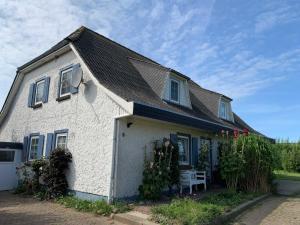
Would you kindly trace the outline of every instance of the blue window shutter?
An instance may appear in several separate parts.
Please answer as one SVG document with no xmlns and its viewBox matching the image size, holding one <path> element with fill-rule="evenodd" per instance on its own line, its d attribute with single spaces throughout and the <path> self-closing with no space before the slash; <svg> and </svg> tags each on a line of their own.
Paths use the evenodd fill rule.
<svg viewBox="0 0 300 225">
<path fill-rule="evenodd" d="M 198 164 L 198 138 L 194 137 L 192 137 L 192 166 L 193 164 L 194 168 L 197 168 Z"/>
<path fill-rule="evenodd" d="M 45 136 L 43 135 L 39 135 L 38 150 L 38 157 L 36 158 L 41 159 L 43 155 L 43 149 Z"/>
<path fill-rule="evenodd" d="M 43 103 L 47 103 L 48 101 L 49 91 L 50 81 L 50 77 L 46 77 L 45 80 L 44 90 L 43 97 Z"/>
<path fill-rule="evenodd" d="M 170 140 L 173 145 L 177 145 L 177 134 L 170 134 Z"/>
<path fill-rule="evenodd" d="M 27 136 L 26 135 L 23 139 L 23 143 L 22 158 L 22 162 L 26 162 L 28 159 L 28 155 L 29 141 L 29 137 Z"/>
<path fill-rule="evenodd" d="M 48 133 L 47 136 L 47 141 L 46 146 L 45 157 L 47 158 L 49 157 L 51 152 L 53 149 L 53 144 L 54 134 L 52 133 Z"/>
<path fill-rule="evenodd" d="M 72 78 L 73 76 L 73 75 L 76 71 L 80 69 L 80 64 L 75 64 L 72 68 Z M 80 89 L 72 86 L 71 87 L 71 93 L 73 94 L 78 93 L 78 89 Z"/>
<path fill-rule="evenodd" d="M 32 83 L 30 86 L 28 100 L 28 107 L 33 107 L 34 103 L 35 86 L 35 83 Z"/>
</svg>

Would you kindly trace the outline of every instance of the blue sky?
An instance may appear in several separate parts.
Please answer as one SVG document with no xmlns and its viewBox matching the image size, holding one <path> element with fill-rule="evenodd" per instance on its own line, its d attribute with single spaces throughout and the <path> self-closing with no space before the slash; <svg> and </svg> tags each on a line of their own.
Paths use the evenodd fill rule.
<svg viewBox="0 0 300 225">
<path fill-rule="evenodd" d="M 166 66 L 171 67 L 189 76 L 202 86 L 209 89 L 223 93 L 233 98 L 233 109 L 252 126 L 261 132 L 275 138 L 289 138 L 296 141 L 300 136 L 300 22 L 300 1 L 296 0 L 262 0 L 242 1 L 238 0 L 164 1 L 135 1 L 131 0 L 109 1 L 84 0 L 80 1 L 60 0 L 55 1 L 33 0 L 16 1 L 12 0 L 0 0 L 0 106 L 2 106 L 15 75 L 16 68 L 44 51 L 82 25 L 86 26 L 116 41 L 153 59 Z"/>
</svg>

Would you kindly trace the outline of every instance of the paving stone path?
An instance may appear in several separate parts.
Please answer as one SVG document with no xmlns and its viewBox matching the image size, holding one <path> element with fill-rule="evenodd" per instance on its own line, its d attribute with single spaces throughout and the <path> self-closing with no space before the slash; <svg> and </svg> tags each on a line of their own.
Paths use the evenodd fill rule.
<svg viewBox="0 0 300 225">
<path fill-rule="evenodd" d="M 55 203 L 43 201 L 39 201 L 32 198 L 27 197 L 21 197 L 17 195 L 14 195 L 8 192 L 0 192 L 0 225 L 43 225 L 47 224 L 52 225 L 97 225 L 95 224 L 105 225 L 116 224 L 110 219 L 106 217 L 99 216 L 89 213 L 84 213 L 78 212 L 73 209 L 69 209 Z"/>
<path fill-rule="evenodd" d="M 282 196 L 272 196 L 267 199 L 258 205 L 255 206 L 245 212 L 236 218 L 235 222 L 230 223 L 236 225 L 300 225 L 300 181 L 277 180 L 277 191 Z"/>
</svg>

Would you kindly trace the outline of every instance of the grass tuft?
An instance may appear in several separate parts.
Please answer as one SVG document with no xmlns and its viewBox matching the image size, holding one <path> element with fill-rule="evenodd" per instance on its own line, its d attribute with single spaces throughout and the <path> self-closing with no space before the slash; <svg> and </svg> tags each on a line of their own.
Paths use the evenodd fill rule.
<svg viewBox="0 0 300 225">
<path fill-rule="evenodd" d="M 89 212 L 94 213 L 98 215 L 108 216 L 113 213 L 121 213 L 129 211 L 131 208 L 126 204 L 122 202 L 114 202 L 116 203 L 110 205 L 105 201 L 104 200 L 94 201 L 83 200 L 75 197 L 73 196 L 67 196 L 56 199 L 58 200 L 55 201 L 63 205 L 68 208 L 73 208 L 79 211 L 85 212 Z"/>
<path fill-rule="evenodd" d="M 243 193 L 222 192 L 222 193 L 210 195 L 199 201 L 187 198 L 181 199 L 177 199 L 173 200 L 170 204 L 166 204 L 154 207 L 152 209 L 153 220 L 164 225 L 170 224 L 195 225 L 201 225 L 208 224 L 213 221 L 216 217 L 246 201 L 255 198 L 260 194 L 249 193 L 251 194 Z"/>
</svg>

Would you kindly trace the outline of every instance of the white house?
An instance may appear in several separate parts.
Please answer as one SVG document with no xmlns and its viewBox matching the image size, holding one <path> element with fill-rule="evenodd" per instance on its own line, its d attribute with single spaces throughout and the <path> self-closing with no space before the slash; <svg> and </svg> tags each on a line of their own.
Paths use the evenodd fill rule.
<svg viewBox="0 0 300 225">
<path fill-rule="evenodd" d="M 172 69 L 164 67 L 156 62 L 102 36 L 87 28 L 81 27 L 47 51 L 33 60 L 18 68 L 16 76 L 0 114 L 0 143 L 23 143 L 22 160 L 26 161 L 48 156 L 51 150 L 58 146 L 69 149 L 73 156 L 68 176 L 69 185 L 76 195 L 83 198 L 101 198 L 108 199 L 133 197 L 138 195 L 138 187 L 141 183 L 145 151 L 151 152 L 153 140 L 169 137 L 180 145 L 180 165 L 188 167 L 195 165 L 200 145 L 205 142 L 210 144 L 211 177 L 215 166 L 218 162 L 218 135 L 222 130 L 233 133 L 233 129 L 255 131 L 231 111 L 231 99 L 221 94 L 204 89 L 186 76 Z M 72 76 L 81 69 L 83 73 L 83 81 L 78 88 L 71 86 Z"/>
</svg>

